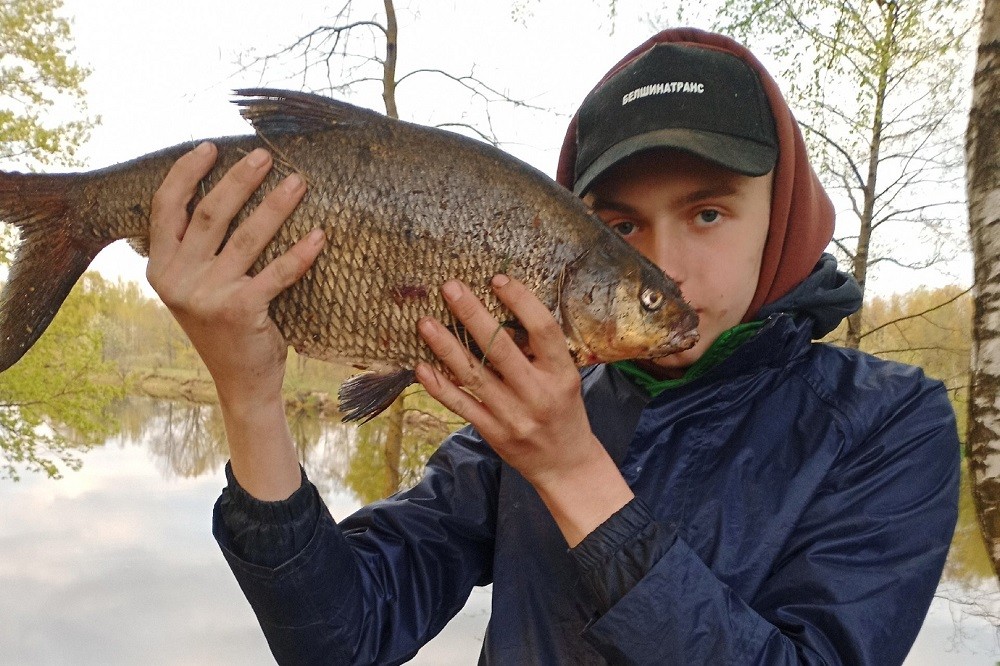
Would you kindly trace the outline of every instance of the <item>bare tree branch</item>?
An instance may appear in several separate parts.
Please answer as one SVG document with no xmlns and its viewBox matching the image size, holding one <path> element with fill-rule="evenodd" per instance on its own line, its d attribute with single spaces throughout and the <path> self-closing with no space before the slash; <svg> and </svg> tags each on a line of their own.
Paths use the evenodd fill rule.
<svg viewBox="0 0 1000 666">
<path fill-rule="evenodd" d="M 444 70 L 433 68 L 419 68 L 411 71 L 397 79 L 397 86 L 416 74 L 437 74 L 455 82 L 468 90 L 474 95 L 489 101 L 502 101 L 516 106 L 539 111 L 548 111 L 551 110 L 533 105 L 523 100 L 512 98 L 506 93 L 501 92 L 490 86 L 472 74 L 460 76 L 452 74 Z M 495 96 L 492 100 L 482 92 L 485 90 Z"/>
<path fill-rule="evenodd" d="M 844 157 L 851 169 L 858 182 L 858 186 L 863 188 L 865 184 L 864 178 L 862 178 L 859 168 L 855 163 L 853 157 L 836 142 L 831 139 L 822 131 L 806 123 L 800 122 L 798 124 L 808 131 L 822 138 L 830 146 Z"/>
<path fill-rule="evenodd" d="M 960 292 L 953 297 L 945 301 L 920 312 L 891 320 L 873 328 L 863 333 L 860 337 L 864 338 L 884 328 L 912 318 L 921 317 L 929 313 L 942 308 L 956 301 L 972 291 L 971 287 Z"/>
</svg>

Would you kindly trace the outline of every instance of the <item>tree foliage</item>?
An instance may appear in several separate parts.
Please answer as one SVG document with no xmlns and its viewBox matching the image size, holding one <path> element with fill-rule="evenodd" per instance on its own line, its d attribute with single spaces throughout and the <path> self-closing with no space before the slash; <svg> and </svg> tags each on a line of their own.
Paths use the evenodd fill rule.
<svg viewBox="0 0 1000 666">
<path fill-rule="evenodd" d="M 0 0 L 0 161 L 15 161 L 24 165 L 51 164 L 77 165 L 76 149 L 88 139 L 90 130 L 97 121 L 86 116 L 83 84 L 90 72 L 70 60 L 72 45 L 69 21 L 57 14 L 62 5 L 61 0 Z M 9 263 L 9 253 L 17 238 L 11 228 L 0 224 L 0 265 Z M 47 114 L 57 103 L 61 110 L 76 108 L 75 119 L 59 121 Z"/>
<path fill-rule="evenodd" d="M 56 478 L 62 476 L 61 467 L 76 469 L 80 465 L 79 453 L 99 442 L 111 431 L 104 412 L 123 391 L 95 380 L 112 368 L 102 359 L 99 300 L 86 283 L 80 283 L 72 292 L 46 332 L 25 358 L 0 375 L 0 478 L 18 478 L 22 472 L 41 472 Z"/>
<path fill-rule="evenodd" d="M 71 30 L 69 22 L 58 14 L 62 0 L 1 0 L 0 5 L 0 125 L 0 160 L 17 159 L 30 162 L 75 164 L 75 151 L 87 138 L 94 121 L 86 118 L 83 83 L 90 71 L 71 61 Z M 45 113 L 57 103 L 64 108 L 70 104 L 75 105 L 79 119 L 63 121 L 54 120 Z"/>
<path fill-rule="evenodd" d="M 777 61 L 779 78 L 805 131 L 815 166 L 827 187 L 856 221 L 851 232 L 838 231 L 837 246 L 844 254 L 863 289 L 873 269 L 882 261 L 910 268 L 925 268 L 947 257 L 957 242 L 956 228 L 963 215 L 961 190 L 962 104 L 968 89 L 964 72 L 968 38 L 975 12 L 962 0 L 725 0 L 719 27 Z M 860 312 L 850 319 L 845 344 L 857 348 L 863 335 L 863 316 Z"/>
</svg>

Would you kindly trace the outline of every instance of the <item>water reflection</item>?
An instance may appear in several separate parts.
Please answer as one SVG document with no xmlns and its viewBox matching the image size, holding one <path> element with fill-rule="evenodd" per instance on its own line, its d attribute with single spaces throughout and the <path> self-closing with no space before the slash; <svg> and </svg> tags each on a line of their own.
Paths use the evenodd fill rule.
<svg viewBox="0 0 1000 666">
<path fill-rule="evenodd" d="M 977 521 L 969 476 L 963 469 L 959 501 L 959 518 L 945 570 L 945 578 L 958 583 L 965 582 L 973 586 L 979 585 L 981 581 L 995 577 L 992 568 Z"/>
<path fill-rule="evenodd" d="M 217 407 L 130 398 L 116 405 L 109 420 L 119 430 L 103 444 L 84 455 L 84 468 L 55 482 L 34 474 L 19 483 L 0 481 L 0 614 L 0 663 L 271 663 L 255 621 L 209 534 L 210 509 L 223 483 L 221 469 L 228 455 Z M 967 480 L 963 480 L 960 520 L 938 596 L 906 666 L 929 664 L 995 664 L 999 653 L 994 626 L 1000 623 L 1000 597 L 977 527 Z M 298 411 L 288 414 L 299 457 L 337 519 L 385 493 L 389 433 L 385 419 L 358 428 Z M 490 590 L 475 590 L 468 606 L 443 634 L 419 654 L 414 664 L 474 664 L 488 616 Z M 402 486 L 413 483 L 449 425 L 421 408 L 410 408 L 403 416 L 407 434 L 393 463 Z"/>
<path fill-rule="evenodd" d="M 211 509 L 223 483 L 221 468 L 227 456 L 218 411 L 212 407 L 132 399 L 118 405 L 109 421 L 117 426 L 117 433 L 82 455 L 84 467 L 57 482 L 38 474 L 24 476 L 22 482 L 0 481 L 0 664 L 273 664 L 257 623 L 210 534 Z M 300 452 L 334 517 L 340 519 L 357 509 L 366 486 L 352 491 L 343 485 L 360 442 L 358 428 L 292 414 L 292 425 Z M 419 654 L 412 664 L 456 665 L 474 663 L 482 639 L 490 602 L 489 590 L 477 590 L 456 622 Z M 369 444 L 378 443 L 378 425 L 368 431 Z"/>
<path fill-rule="evenodd" d="M 385 496 L 396 486 L 406 488 L 417 481 L 429 457 L 455 424 L 416 406 L 406 408 L 403 417 L 403 438 L 398 455 L 388 462 L 386 450 L 392 434 L 389 419 L 379 418 L 361 426 L 320 418 L 304 409 L 290 410 L 288 420 L 299 458 L 311 479 L 321 491 L 334 493 L 346 489 L 361 503 L 367 503 Z M 156 457 L 158 468 L 167 477 L 195 478 L 221 467 L 228 458 L 224 427 L 217 405 L 172 402 L 130 397 L 112 407 L 111 421 L 121 423 L 121 430 L 111 439 L 147 441 L 150 450 Z M 395 481 L 388 486 L 386 480 L 390 477 Z"/>
<path fill-rule="evenodd" d="M 934 655 L 940 652 L 956 656 L 945 663 L 972 663 L 972 657 L 981 660 L 974 663 L 995 665 L 1000 651 L 1000 590 L 989 560 L 977 521 L 969 476 L 963 468 L 960 493 L 959 518 L 941 581 L 930 613 L 907 666 L 941 663 L 919 656 L 919 648 L 929 649 Z M 960 659 L 956 655 L 967 655 Z"/>
</svg>

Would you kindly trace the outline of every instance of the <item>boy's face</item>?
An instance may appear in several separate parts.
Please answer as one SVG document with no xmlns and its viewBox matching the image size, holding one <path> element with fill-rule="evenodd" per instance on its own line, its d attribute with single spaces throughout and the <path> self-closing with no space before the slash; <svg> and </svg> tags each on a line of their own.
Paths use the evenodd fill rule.
<svg viewBox="0 0 1000 666">
<path fill-rule="evenodd" d="M 648 369 L 663 377 L 677 377 L 701 356 L 722 332 L 740 323 L 755 293 L 765 241 L 768 233 L 773 175 L 754 177 L 741 175 L 689 154 L 677 151 L 660 150 L 641 153 L 615 166 L 597 180 L 583 200 L 615 231 L 668 274 L 679 286 L 684 297 L 698 313 L 700 340 L 692 349 L 653 361 Z"/>
</svg>

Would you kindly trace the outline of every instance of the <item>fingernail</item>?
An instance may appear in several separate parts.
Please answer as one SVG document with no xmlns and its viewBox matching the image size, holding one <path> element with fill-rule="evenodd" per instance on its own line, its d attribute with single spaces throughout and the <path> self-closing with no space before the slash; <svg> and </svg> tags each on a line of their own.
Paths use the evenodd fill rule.
<svg viewBox="0 0 1000 666">
<path fill-rule="evenodd" d="M 415 371 L 416 378 L 421 384 L 425 384 L 434 379 L 434 373 L 432 369 L 428 364 L 421 362 L 416 366 Z"/>
<path fill-rule="evenodd" d="M 212 151 L 213 145 L 210 141 L 204 141 L 194 148 L 193 152 L 199 155 L 206 155 Z"/>
<path fill-rule="evenodd" d="M 257 148 L 247 155 L 247 164 L 255 168 L 263 166 L 267 161 L 269 156 L 266 150 L 262 148 Z"/>
<path fill-rule="evenodd" d="M 314 245 L 318 245 L 325 241 L 325 232 L 320 228 L 316 228 L 309 232 L 307 239 L 310 243 Z"/>
<path fill-rule="evenodd" d="M 497 274 L 492 279 L 492 283 L 494 287 L 499 288 L 503 287 L 510 282 L 510 279 L 506 276 L 502 274 Z"/>
<path fill-rule="evenodd" d="M 444 283 L 441 288 L 442 293 L 447 300 L 452 301 L 456 301 L 462 296 L 462 290 L 459 284 L 452 281 Z"/>
<path fill-rule="evenodd" d="M 424 317 L 418 321 L 418 328 L 420 332 L 426 334 L 430 334 L 434 332 L 435 328 L 435 322 L 433 318 L 428 317 Z"/>
<path fill-rule="evenodd" d="M 298 173 L 293 173 L 286 177 L 282 184 L 283 190 L 287 193 L 293 193 L 299 190 L 302 186 L 304 182 L 303 178 Z"/>
<path fill-rule="evenodd" d="M 424 317 L 417 323 L 418 332 L 425 342 L 431 344 L 442 333 L 442 325 L 435 319 L 431 317 Z"/>
</svg>

